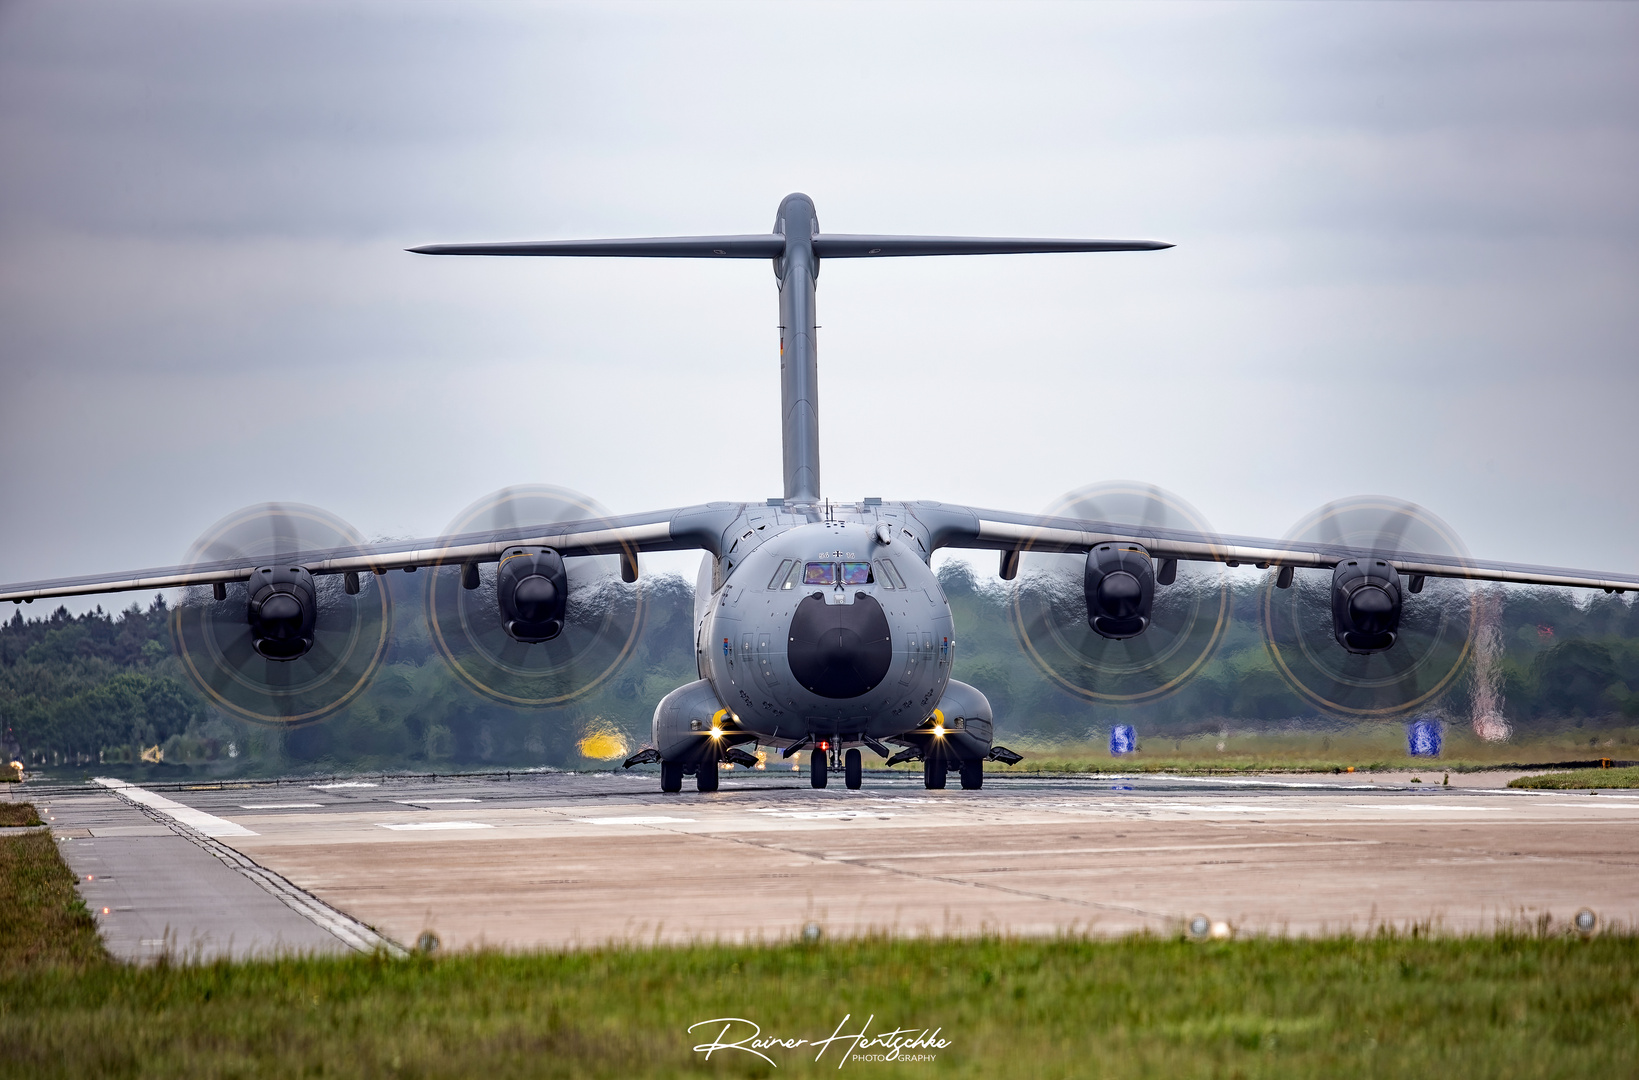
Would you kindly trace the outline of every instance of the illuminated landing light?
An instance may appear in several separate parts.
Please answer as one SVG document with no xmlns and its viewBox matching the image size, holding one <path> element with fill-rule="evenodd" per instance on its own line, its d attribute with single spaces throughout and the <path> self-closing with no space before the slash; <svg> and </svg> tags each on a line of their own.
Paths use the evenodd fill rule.
<svg viewBox="0 0 1639 1080">
<path fill-rule="evenodd" d="M 1186 926 L 1186 930 L 1190 938 L 1198 941 L 1215 940 L 1228 940 L 1234 936 L 1233 928 L 1227 921 L 1210 919 L 1204 915 L 1198 914 L 1191 917 Z"/>
<path fill-rule="evenodd" d="M 721 728 L 712 728 L 710 732 L 710 737 L 714 739 L 720 739 L 724 733 Z"/>
<path fill-rule="evenodd" d="M 106 907 L 102 907 L 102 915 L 110 915 L 110 908 Z"/>
<path fill-rule="evenodd" d="M 935 726 L 933 729 L 933 733 L 935 737 L 943 737 L 945 733 L 943 726 Z"/>
</svg>

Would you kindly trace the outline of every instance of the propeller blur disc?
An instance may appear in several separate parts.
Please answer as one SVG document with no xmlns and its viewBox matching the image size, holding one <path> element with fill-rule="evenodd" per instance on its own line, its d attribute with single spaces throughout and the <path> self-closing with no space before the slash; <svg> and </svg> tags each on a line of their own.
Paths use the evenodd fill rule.
<svg viewBox="0 0 1639 1080">
<path fill-rule="evenodd" d="M 633 652 L 642 628 L 644 608 L 643 582 L 623 583 L 619 571 L 620 555 L 565 558 L 569 590 L 563 630 L 553 639 L 525 645 L 506 634 L 496 598 L 497 563 L 478 565 L 479 588 L 463 588 L 461 566 L 443 566 L 428 570 L 427 609 L 432 638 L 441 655 L 465 684 L 489 698 L 515 706 L 544 707 L 562 704 L 593 690 L 610 678 Z M 551 534 L 560 523 L 590 520 L 612 528 L 607 512 L 593 500 L 564 488 L 534 484 L 506 487 L 474 503 L 449 524 L 448 537 L 463 537 L 523 529 L 542 536 Z"/>
<path fill-rule="evenodd" d="M 390 592 L 371 574 L 363 574 L 358 595 L 347 595 L 341 575 L 326 575 L 313 578 L 318 604 L 314 643 L 305 654 L 291 661 L 268 660 L 255 651 L 247 616 L 248 595 L 245 583 L 228 584 L 226 600 L 216 601 L 209 586 L 190 587 L 172 612 L 170 625 L 175 648 L 191 681 L 212 703 L 231 715 L 257 723 L 294 726 L 322 719 L 349 704 L 368 686 L 383 660 L 392 625 Z M 247 507 L 218 521 L 193 545 L 184 561 L 192 567 L 225 562 L 247 565 L 283 562 L 304 552 L 327 551 L 361 544 L 363 539 L 344 520 L 318 508 L 292 503 L 267 503 Z"/>
<path fill-rule="evenodd" d="M 1011 621 L 1022 647 L 1040 670 L 1062 688 L 1083 699 L 1103 704 L 1134 705 L 1158 700 L 1178 691 L 1203 667 L 1221 640 L 1230 618 L 1230 592 L 1226 574 L 1219 564 L 1179 563 L 1174 584 L 1156 586 L 1150 626 L 1138 636 L 1118 641 L 1099 636 L 1090 626 L 1083 584 L 1086 556 L 1032 551 L 1025 545 L 1010 605 Z M 1113 482 L 1092 485 L 1067 493 L 1044 512 L 1049 515 L 1110 524 L 1115 527 L 1176 529 L 1214 536 L 1202 515 L 1176 496 L 1153 485 Z"/>
<path fill-rule="evenodd" d="M 1282 677 L 1308 702 L 1331 714 L 1364 718 L 1389 718 L 1427 707 L 1452 686 L 1470 655 L 1476 628 L 1477 589 L 1464 579 L 1428 578 L 1420 594 L 1409 593 L 1409 580 L 1402 575 L 1403 603 L 1398 638 L 1388 650 L 1367 655 L 1351 654 L 1338 645 L 1333 633 L 1330 571 L 1297 569 L 1290 589 L 1276 589 L 1273 568 L 1263 590 L 1260 607 L 1263 632 L 1268 651 Z M 1451 527 L 1427 510 L 1412 503 L 1384 497 L 1364 496 L 1330 502 L 1302 519 L 1284 539 L 1372 550 L 1380 554 L 1423 554 L 1467 559 L 1468 553 Z"/>
</svg>

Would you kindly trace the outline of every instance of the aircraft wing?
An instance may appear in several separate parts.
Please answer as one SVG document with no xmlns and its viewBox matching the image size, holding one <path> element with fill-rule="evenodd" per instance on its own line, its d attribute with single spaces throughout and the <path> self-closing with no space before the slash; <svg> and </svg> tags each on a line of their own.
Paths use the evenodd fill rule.
<svg viewBox="0 0 1639 1080">
<path fill-rule="evenodd" d="M 1604 589 L 1609 594 L 1639 589 L 1639 575 L 1499 562 L 1423 553 L 1193 532 L 1051 516 L 1022 514 L 946 504 L 913 506 L 912 512 L 928 529 L 932 546 L 1002 551 L 1004 562 L 1016 551 L 1084 553 L 1097 545 L 1115 542 L 1138 543 L 1155 559 L 1222 563 L 1230 566 L 1283 567 L 1331 569 L 1347 559 L 1383 559 L 1406 576 L 1459 578 L 1515 584 Z"/>
<path fill-rule="evenodd" d="M 698 549 L 720 554 L 724 531 L 742 514 L 743 505 L 720 503 L 634 515 L 540 525 L 524 525 L 500 531 L 367 544 L 349 547 L 278 554 L 273 561 L 303 566 L 314 575 L 410 570 L 423 567 L 497 561 L 504 550 L 515 546 L 550 547 L 565 556 L 617 555 L 634 560 L 639 552 Z M 254 567 L 267 564 L 267 557 L 256 561 L 234 560 L 29 582 L 0 586 L 0 600 L 31 604 L 35 599 L 240 582 L 248 580 Z"/>
</svg>

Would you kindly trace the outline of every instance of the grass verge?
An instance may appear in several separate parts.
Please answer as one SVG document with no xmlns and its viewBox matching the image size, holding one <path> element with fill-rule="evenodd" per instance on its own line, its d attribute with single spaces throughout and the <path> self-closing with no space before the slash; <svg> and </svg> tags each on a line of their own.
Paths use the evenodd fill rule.
<svg viewBox="0 0 1639 1080">
<path fill-rule="evenodd" d="M 52 835 L 43 831 L 0 839 L 0 978 L 9 978 L 18 972 L 43 967 L 72 971 L 107 960 L 92 917 L 76 893 L 74 877 L 63 862 Z M 0 995 L 0 1011 L 8 1008 L 8 1000 Z"/>
<path fill-rule="evenodd" d="M 42 824 L 32 803 L 16 803 L 6 802 L 0 804 L 0 827 L 37 826 Z"/>
<path fill-rule="evenodd" d="M 1542 775 L 1516 778 L 1509 783 L 1508 787 L 1532 789 L 1626 789 L 1639 788 L 1639 767 L 1603 769 L 1580 769 L 1570 772 L 1558 772 Z"/>
<path fill-rule="evenodd" d="M 249 963 L 122 965 L 108 960 L 50 836 L 35 834 L 0 841 L 0 1077 L 281 1077 L 288 1076 L 501 1077 L 758 1076 L 852 1072 L 978 1077 L 1187 1076 L 1626 1076 L 1639 1052 L 1639 937 L 1615 932 L 1584 939 L 1540 926 L 1481 938 L 1385 933 L 1362 938 L 1260 939 L 1200 944 L 1164 938 L 951 941 L 870 939 L 834 943 L 599 949 L 567 953 L 278 959 Z M 911 1049 L 934 1059 L 889 1063 L 852 1057 L 887 1053 L 888 1045 L 813 1044 L 835 1034 L 885 1036 L 896 1029 L 946 1042 Z M 763 1047 L 772 1064 L 744 1049 L 694 1050 L 730 1027 L 725 1043 L 751 1035 L 751 1022 L 767 1037 L 808 1040 L 806 1047 Z"/>
<path fill-rule="evenodd" d="M 744 1050 L 719 1050 L 709 1062 L 692 1048 L 717 1036 L 726 1021 L 689 1031 L 699 1021 L 743 1017 L 767 1036 L 810 1040 L 868 1031 L 940 1029 L 935 1061 L 890 1064 L 852 1060 L 852 1053 L 885 1053 L 883 1046 L 849 1047 L 764 1048 L 782 1076 L 883 1069 L 952 1076 L 1381 1076 L 1445 1074 L 1495 1077 L 1624 1075 L 1639 1058 L 1639 939 L 1618 935 L 1584 939 L 1520 934 L 1481 938 L 1385 936 L 1196 944 L 1144 937 L 1115 941 L 862 941 L 804 946 L 613 949 L 538 955 L 475 954 L 397 962 L 383 957 L 137 968 L 112 964 L 14 969 L 0 979 L 0 1076 L 583 1076 L 776 1075 L 775 1067 Z M 736 1025 L 726 1042 L 751 1034 L 751 1027 Z"/>
</svg>

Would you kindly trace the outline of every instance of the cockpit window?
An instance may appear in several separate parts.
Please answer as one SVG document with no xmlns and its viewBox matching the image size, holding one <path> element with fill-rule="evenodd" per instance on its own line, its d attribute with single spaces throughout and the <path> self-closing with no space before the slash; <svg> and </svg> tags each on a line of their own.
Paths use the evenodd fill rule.
<svg viewBox="0 0 1639 1080">
<path fill-rule="evenodd" d="M 835 584 L 835 564 L 828 562 L 808 562 L 805 568 L 803 579 L 804 585 L 830 585 Z"/>
<path fill-rule="evenodd" d="M 793 565 L 793 560 L 783 560 L 769 582 L 767 588 L 771 590 L 779 588 L 785 581 Z"/>
<path fill-rule="evenodd" d="M 873 583 L 873 577 L 871 571 L 871 564 L 867 561 L 850 562 L 842 562 L 842 584 L 851 586 L 864 585 Z"/>
<path fill-rule="evenodd" d="M 783 590 L 789 590 L 793 589 L 804 571 L 804 563 L 794 560 L 781 588 Z"/>
<path fill-rule="evenodd" d="M 889 558 L 879 559 L 885 577 L 892 587 L 902 589 L 906 587 L 905 582 Z"/>
</svg>

